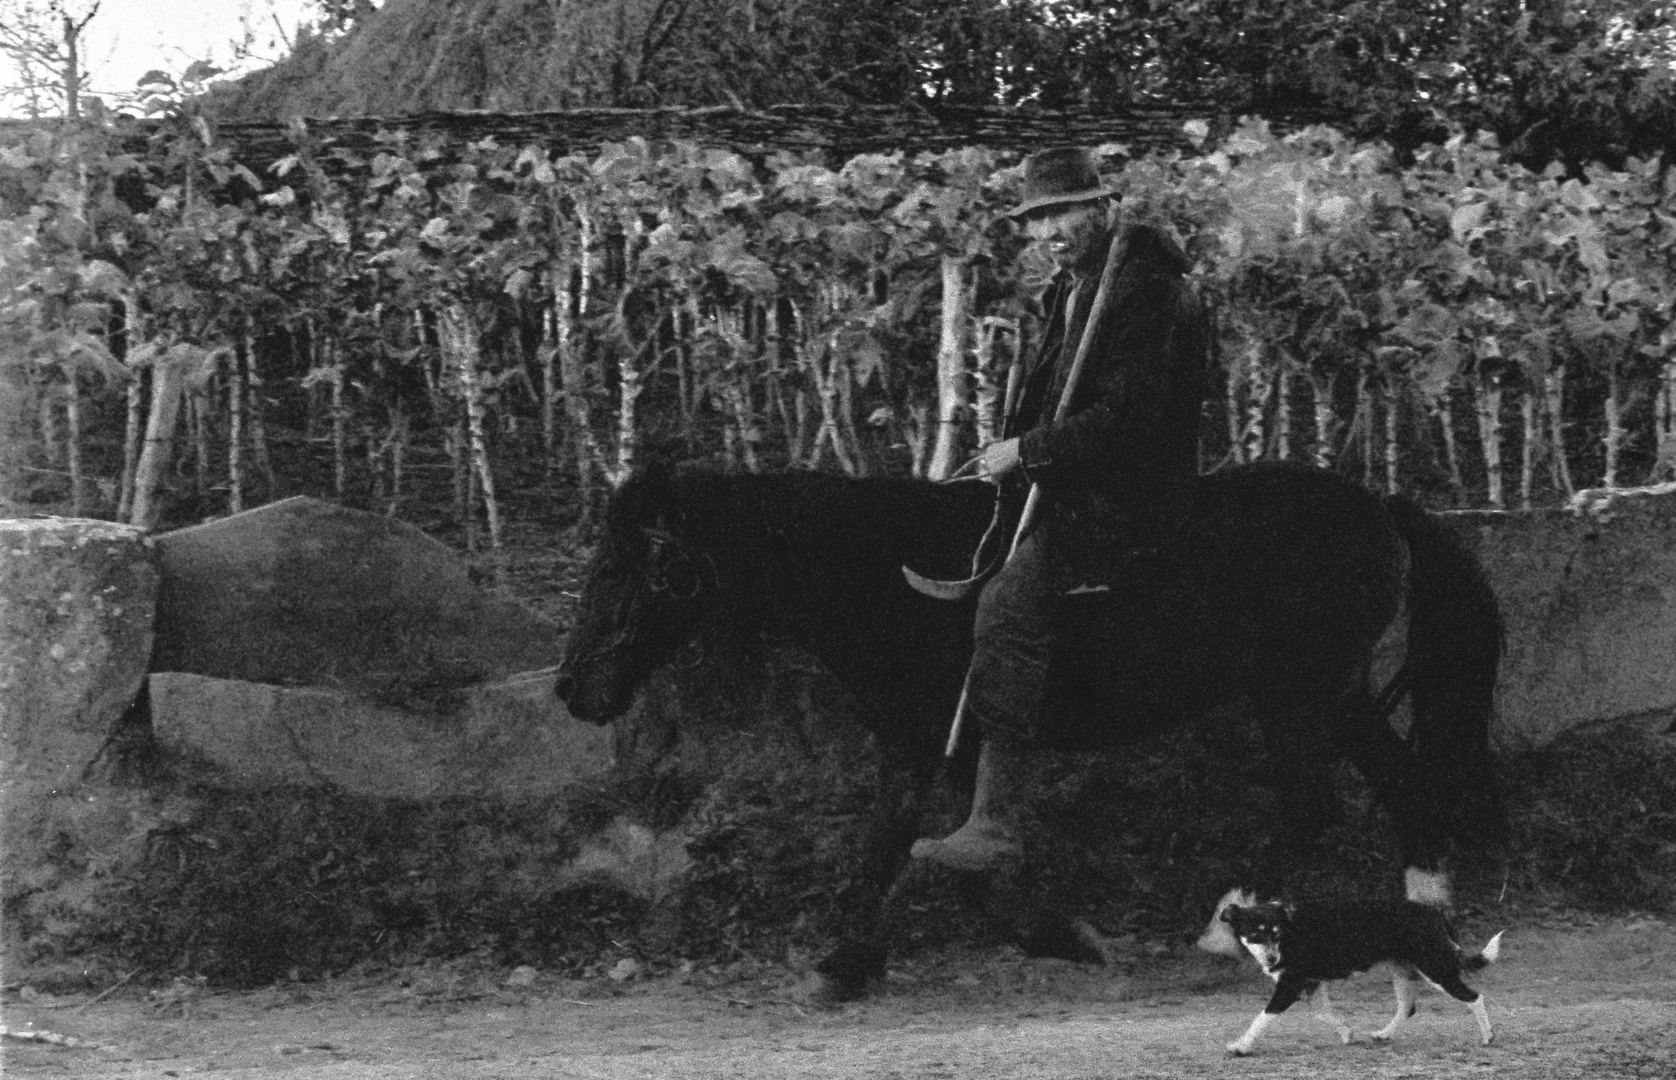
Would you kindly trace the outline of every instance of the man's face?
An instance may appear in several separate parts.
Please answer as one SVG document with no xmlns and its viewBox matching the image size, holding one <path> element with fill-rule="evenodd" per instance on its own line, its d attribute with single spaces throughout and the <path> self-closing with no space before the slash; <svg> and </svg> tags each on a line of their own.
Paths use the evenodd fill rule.
<svg viewBox="0 0 1676 1080">
<path fill-rule="evenodd" d="M 1035 215 L 1025 220 L 1024 226 L 1026 233 L 1048 256 L 1058 269 L 1087 270 L 1106 223 L 1106 209 L 1104 201 L 1091 201 L 1060 209 L 1055 213 Z"/>
</svg>

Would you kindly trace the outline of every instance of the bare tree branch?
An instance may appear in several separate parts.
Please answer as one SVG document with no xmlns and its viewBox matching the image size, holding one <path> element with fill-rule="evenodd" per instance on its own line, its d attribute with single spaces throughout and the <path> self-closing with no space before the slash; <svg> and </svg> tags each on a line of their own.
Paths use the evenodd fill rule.
<svg viewBox="0 0 1676 1080">
<path fill-rule="evenodd" d="M 90 76 L 82 67 L 80 46 L 83 31 L 99 11 L 103 0 L 94 0 L 84 13 L 71 10 L 67 0 L 0 0 L 0 54 L 6 55 L 18 69 L 20 83 L 0 88 L 0 98 L 23 96 L 28 114 L 37 117 L 42 113 L 42 97 L 56 97 L 63 102 L 65 116 L 76 116 L 79 111 L 79 98 Z"/>
</svg>

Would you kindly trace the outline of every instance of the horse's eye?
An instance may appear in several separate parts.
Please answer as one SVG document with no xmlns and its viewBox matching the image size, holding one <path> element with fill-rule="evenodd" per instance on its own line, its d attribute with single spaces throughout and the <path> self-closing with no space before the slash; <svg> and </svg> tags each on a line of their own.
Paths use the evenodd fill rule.
<svg viewBox="0 0 1676 1080">
<path fill-rule="evenodd" d="M 696 595 L 700 589 L 702 584 L 697 568 L 690 559 L 679 559 L 673 561 L 664 568 L 662 578 L 663 588 L 677 598 L 688 599 Z"/>
</svg>

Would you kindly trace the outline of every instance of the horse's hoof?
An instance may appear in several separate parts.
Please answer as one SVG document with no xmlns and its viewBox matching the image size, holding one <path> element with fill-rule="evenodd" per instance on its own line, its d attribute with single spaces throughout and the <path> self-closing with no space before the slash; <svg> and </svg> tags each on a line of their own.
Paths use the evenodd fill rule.
<svg viewBox="0 0 1676 1080">
<path fill-rule="evenodd" d="M 831 1008 L 855 999 L 861 995 L 852 988 L 837 986 L 828 976 L 812 970 L 803 977 L 787 996 L 799 1004 L 813 1008 Z"/>
<path fill-rule="evenodd" d="M 821 1000 L 830 1003 L 839 1003 L 858 999 L 864 995 L 872 982 L 883 978 L 885 970 L 884 950 L 864 945 L 842 944 L 816 965 L 816 972 L 822 977 Z"/>
<path fill-rule="evenodd" d="M 825 1006 L 835 1006 L 858 1000 L 865 996 L 868 984 L 867 980 L 842 979 L 818 972 L 813 974 L 805 985 L 803 994 L 810 1003 Z"/>
<path fill-rule="evenodd" d="M 1085 921 L 1068 919 L 1061 915 L 1043 915 L 1034 920 L 1024 932 L 1020 943 L 1026 955 L 1033 957 L 1061 959 L 1083 964 L 1104 965 L 1110 962 L 1106 943 L 1096 930 Z"/>
<path fill-rule="evenodd" d="M 990 873 L 1014 867 L 1023 859 L 1022 845 L 1012 832 L 993 825 L 976 825 L 967 824 L 945 839 L 916 839 L 910 851 L 911 858 L 931 862 L 959 872 L 972 873 Z"/>
</svg>

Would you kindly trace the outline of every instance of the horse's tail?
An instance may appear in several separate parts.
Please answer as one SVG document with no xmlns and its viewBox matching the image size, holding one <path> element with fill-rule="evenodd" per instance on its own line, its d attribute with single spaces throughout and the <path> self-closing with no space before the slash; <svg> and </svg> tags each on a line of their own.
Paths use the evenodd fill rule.
<svg viewBox="0 0 1676 1080">
<path fill-rule="evenodd" d="M 1475 848 L 1500 848 L 1507 840 L 1507 819 L 1494 777 L 1489 741 L 1495 686 L 1504 643 L 1504 631 L 1499 605 L 1481 563 L 1458 536 L 1434 516 L 1406 498 L 1388 497 L 1387 507 L 1410 551 L 1409 627 L 1404 679 L 1411 696 L 1412 720 L 1408 737 L 1411 759 L 1410 790 L 1455 840 Z"/>
</svg>

